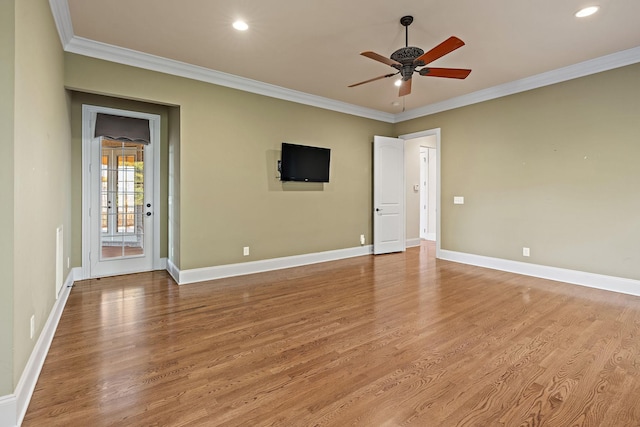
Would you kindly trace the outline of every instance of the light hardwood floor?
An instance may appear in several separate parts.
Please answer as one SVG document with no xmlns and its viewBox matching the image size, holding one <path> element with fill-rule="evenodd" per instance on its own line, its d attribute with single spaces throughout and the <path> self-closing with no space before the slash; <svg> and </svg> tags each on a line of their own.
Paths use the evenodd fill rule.
<svg viewBox="0 0 640 427">
<path fill-rule="evenodd" d="M 453 263 L 434 259 L 434 245 L 426 244 L 402 254 L 363 257 L 279 271 L 178 287 L 165 271 L 78 282 L 71 293 L 26 416 L 23 426 L 353 426 L 640 426 L 640 298 Z"/>
</svg>

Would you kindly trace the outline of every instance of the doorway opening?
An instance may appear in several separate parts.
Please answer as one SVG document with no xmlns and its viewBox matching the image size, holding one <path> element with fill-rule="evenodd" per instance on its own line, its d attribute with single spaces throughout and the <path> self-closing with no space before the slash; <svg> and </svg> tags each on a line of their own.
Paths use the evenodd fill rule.
<svg viewBox="0 0 640 427">
<path fill-rule="evenodd" d="M 427 130 L 398 136 L 405 141 L 407 152 L 405 174 L 410 177 L 407 188 L 407 241 L 414 246 L 419 246 L 421 241 L 436 241 L 436 258 L 440 254 L 440 205 L 441 201 L 440 193 L 441 189 L 440 182 L 440 149 L 441 141 L 439 128 Z"/>
</svg>

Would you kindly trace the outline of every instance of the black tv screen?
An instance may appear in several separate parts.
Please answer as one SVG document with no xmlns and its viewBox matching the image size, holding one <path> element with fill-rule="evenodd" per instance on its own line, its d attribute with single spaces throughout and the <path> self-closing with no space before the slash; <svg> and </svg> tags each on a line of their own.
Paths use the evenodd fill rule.
<svg viewBox="0 0 640 427">
<path fill-rule="evenodd" d="M 324 148 L 292 144 L 282 142 L 282 148 L 281 165 L 280 167 L 281 181 L 323 182 L 329 182 L 330 149 Z"/>
</svg>

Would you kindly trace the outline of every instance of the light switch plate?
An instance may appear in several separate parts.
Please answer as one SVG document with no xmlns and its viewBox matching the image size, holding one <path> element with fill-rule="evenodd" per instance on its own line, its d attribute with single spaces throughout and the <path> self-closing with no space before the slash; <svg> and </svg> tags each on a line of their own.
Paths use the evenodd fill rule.
<svg viewBox="0 0 640 427">
<path fill-rule="evenodd" d="M 462 196 L 454 196 L 453 204 L 464 204 L 464 197 Z"/>
</svg>

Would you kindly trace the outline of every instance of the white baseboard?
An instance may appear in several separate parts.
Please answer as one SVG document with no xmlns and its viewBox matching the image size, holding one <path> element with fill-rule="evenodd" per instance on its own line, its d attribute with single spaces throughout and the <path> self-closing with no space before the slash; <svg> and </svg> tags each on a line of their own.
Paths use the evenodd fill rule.
<svg viewBox="0 0 640 427">
<path fill-rule="evenodd" d="M 315 253 L 307 254 L 241 263 L 186 270 L 180 270 L 169 260 L 167 269 L 176 282 L 181 285 L 191 283 L 269 271 L 306 265 L 360 256 L 369 255 L 372 253 L 372 245 L 367 245 L 358 247 Z"/>
<path fill-rule="evenodd" d="M 83 272 L 83 268 L 81 267 L 74 267 L 76 268 L 72 268 L 71 272 L 72 278 L 72 283 L 77 281 L 84 280 L 85 278 Z"/>
<path fill-rule="evenodd" d="M 17 400 L 15 394 L 0 397 L 0 427 L 14 427 L 18 426 L 17 407 Z"/>
<path fill-rule="evenodd" d="M 640 281 L 631 279 L 603 275 L 554 267 L 482 256 L 446 250 L 441 249 L 438 253 L 438 258 L 451 261 L 509 272 L 563 282 L 610 291 L 633 295 L 640 296 Z"/>
<path fill-rule="evenodd" d="M 415 238 L 413 239 L 407 239 L 405 243 L 405 247 L 409 248 L 410 247 L 415 247 L 420 246 L 421 242 L 421 239 L 419 238 Z"/>
<path fill-rule="evenodd" d="M 180 271 L 176 265 L 169 259 L 168 261 L 167 259 L 167 265 L 166 269 L 176 283 L 180 284 Z"/>
<path fill-rule="evenodd" d="M 166 258 L 159 258 L 158 260 L 154 261 L 154 270 L 165 270 L 167 269 L 167 265 L 168 259 Z"/>
<path fill-rule="evenodd" d="M 0 427 L 13 427 L 21 425 L 37 382 L 40 373 L 48 352 L 61 316 L 69 295 L 75 277 L 82 274 L 82 268 L 74 268 L 69 272 L 61 291 L 53 307 L 31 354 L 14 392 L 14 394 L 0 397 Z"/>
</svg>

